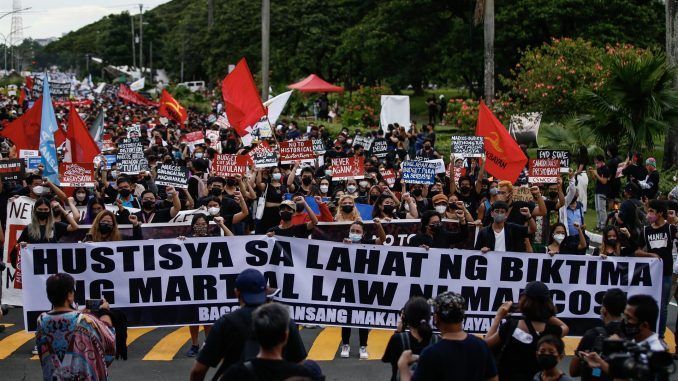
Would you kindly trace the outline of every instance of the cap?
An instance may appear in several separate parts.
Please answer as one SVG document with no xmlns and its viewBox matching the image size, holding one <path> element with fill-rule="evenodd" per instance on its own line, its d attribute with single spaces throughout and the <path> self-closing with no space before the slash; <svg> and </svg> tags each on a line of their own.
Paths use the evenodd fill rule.
<svg viewBox="0 0 678 381">
<path fill-rule="evenodd" d="M 645 164 L 651 166 L 655 168 L 657 167 L 656 163 L 656 159 L 652 157 L 650 157 L 646 159 Z"/>
<path fill-rule="evenodd" d="M 539 281 L 532 281 L 527 284 L 521 295 L 524 295 L 532 299 L 545 301 L 551 298 L 549 290 L 547 286 L 543 283 Z"/>
<path fill-rule="evenodd" d="M 267 284 L 263 274 L 257 270 L 253 269 L 246 269 L 237 276 L 235 283 L 235 288 L 239 290 L 241 298 L 246 305 L 260 305 L 265 303 L 267 294 L 266 295 Z"/>
<path fill-rule="evenodd" d="M 464 298 L 459 294 L 452 291 L 448 291 L 438 295 L 433 299 L 429 300 L 429 303 L 434 307 L 435 313 L 442 317 L 444 321 L 451 322 L 459 322 L 463 319 L 466 303 Z"/>
<path fill-rule="evenodd" d="M 434 205 L 439 202 L 443 202 L 448 203 L 448 201 L 447 197 L 443 194 L 440 194 L 440 193 L 433 196 L 432 201 L 432 202 Z"/>
<path fill-rule="evenodd" d="M 280 204 L 280 208 L 282 208 L 284 206 L 291 208 L 292 210 L 296 210 L 296 204 L 294 201 L 290 200 L 283 200 Z"/>
<path fill-rule="evenodd" d="M 499 209 L 503 209 L 507 211 L 509 210 L 509 207 L 507 203 L 503 201 L 495 201 L 492 205 L 491 211 L 492 211 Z"/>
</svg>

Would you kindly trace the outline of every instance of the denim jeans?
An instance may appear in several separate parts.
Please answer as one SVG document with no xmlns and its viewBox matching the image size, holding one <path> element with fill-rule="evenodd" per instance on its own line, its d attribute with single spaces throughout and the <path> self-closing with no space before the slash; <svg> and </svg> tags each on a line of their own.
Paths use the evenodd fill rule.
<svg viewBox="0 0 678 381">
<path fill-rule="evenodd" d="M 659 323 L 657 332 L 659 337 L 662 339 L 664 338 L 664 333 L 666 328 L 668 307 L 669 301 L 670 303 L 671 293 L 672 275 L 662 276 L 662 283 L 661 304 L 659 307 L 660 312 Z"/>
<path fill-rule="evenodd" d="M 604 194 L 595 194 L 595 207 L 597 215 L 597 229 L 601 229 L 605 227 L 607 218 L 607 196 Z"/>
</svg>

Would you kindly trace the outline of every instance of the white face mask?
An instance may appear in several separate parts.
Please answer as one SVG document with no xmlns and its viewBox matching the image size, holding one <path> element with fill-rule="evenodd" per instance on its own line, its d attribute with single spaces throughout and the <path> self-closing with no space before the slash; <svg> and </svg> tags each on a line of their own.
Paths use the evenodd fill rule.
<svg viewBox="0 0 678 381">
<path fill-rule="evenodd" d="M 360 181 L 359 184 L 359 186 L 363 188 L 367 188 L 369 185 L 370 184 L 366 181 Z"/>
<path fill-rule="evenodd" d="M 210 215 L 214 216 L 220 213 L 220 208 L 218 207 L 211 207 L 207 209 Z"/>
<path fill-rule="evenodd" d="M 347 188 L 348 193 L 354 193 L 356 190 L 357 189 L 355 185 L 348 185 Z"/>
<path fill-rule="evenodd" d="M 273 173 L 272 178 L 275 181 L 280 181 L 281 177 L 281 174 L 279 173 Z"/>
<path fill-rule="evenodd" d="M 350 238 L 351 242 L 356 243 L 360 242 L 362 238 L 362 235 L 357 233 L 350 233 L 349 236 L 349 240 Z"/>
<path fill-rule="evenodd" d="M 554 241 L 559 244 L 565 239 L 565 234 L 554 234 L 553 237 Z"/>
<path fill-rule="evenodd" d="M 203 157 L 203 153 L 201 152 L 196 152 L 194 156 L 196 157 L 194 158 L 201 158 Z"/>
<path fill-rule="evenodd" d="M 40 185 L 33 187 L 33 193 L 37 195 L 41 195 L 45 193 L 47 189 L 44 187 Z"/>
<path fill-rule="evenodd" d="M 87 196 L 87 194 L 85 193 L 77 193 L 76 195 L 76 199 L 81 202 L 85 200 Z"/>
<path fill-rule="evenodd" d="M 437 205 L 439 206 L 435 206 L 435 208 L 436 212 L 440 214 L 444 214 L 446 212 L 447 208 L 447 206 L 443 205 Z"/>
<path fill-rule="evenodd" d="M 320 191 L 323 193 L 327 193 L 329 189 L 328 185 L 320 185 Z"/>
</svg>

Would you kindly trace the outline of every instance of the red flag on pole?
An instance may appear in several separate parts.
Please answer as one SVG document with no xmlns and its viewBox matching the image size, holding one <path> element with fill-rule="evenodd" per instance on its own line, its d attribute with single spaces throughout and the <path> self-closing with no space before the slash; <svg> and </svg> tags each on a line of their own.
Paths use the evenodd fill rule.
<svg viewBox="0 0 678 381">
<path fill-rule="evenodd" d="M 502 124 L 494 115 L 482 100 L 479 106 L 479 112 L 476 130 L 476 135 L 485 137 L 484 142 L 486 158 L 485 168 L 491 175 L 500 179 L 507 180 L 515 182 L 527 163 L 527 158 L 521 149 Z"/>
<path fill-rule="evenodd" d="M 28 75 L 25 79 L 26 88 L 30 91 L 32 90 L 34 82 L 33 77 L 29 76 Z"/>
<path fill-rule="evenodd" d="M 170 93 L 163 89 L 160 96 L 159 105 L 159 115 L 164 116 L 180 124 L 184 124 L 188 116 L 186 109 L 182 106 L 174 99 Z"/>
<path fill-rule="evenodd" d="M 95 157 L 100 154 L 100 149 L 89 133 L 89 131 L 85 124 L 80 117 L 77 111 L 73 105 L 71 105 L 69 112 L 68 128 L 66 133 L 66 137 L 69 141 L 70 145 L 70 157 L 72 163 L 92 163 Z"/>
<path fill-rule="evenodd" d="M 10 139 L 16 147 L 17 151 L 22 150 L 39 150 L 42 104 L 42 95 L 27 112 L 19 118 L 10 123 L 0 132 L 0 136 Z"/>
<path fill-rule="evenodd" d="M 225 104 L 225 109 L 229 123 L 234 127 L 239 136 L 244 136 L 249 133 L 248 128 L 255 125 L 266 113 L 251 73 L 244 57 L 238 63 L 232 72 L 227 75 L 222 83 L 222 94 Z"/>
</svg>

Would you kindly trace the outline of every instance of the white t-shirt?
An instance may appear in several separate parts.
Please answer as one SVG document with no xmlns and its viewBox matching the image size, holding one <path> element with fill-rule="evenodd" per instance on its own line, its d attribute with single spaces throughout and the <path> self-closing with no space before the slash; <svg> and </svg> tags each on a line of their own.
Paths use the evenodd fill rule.
<svg viewBox="0 0 678 381">
<path fill-rule="evenodd" d="M 502 230 L 498 233 L 493 230 L 495 237 L 495 241 L 494 250 L 492 251 L 505 252 L 506 250 L 506 246 L 504 230 L 506 228 L 502 228 Z"/>
<path fill-rule="evenodd" d="M 638 343 L 639 344 L 648 344 L 650 348 L 651 351 L 661 352 L 666 351 L 666 349 L 659 338 L 657 333 L 655 333 L 648 337 L 644 340 Z"/>
</svg>

